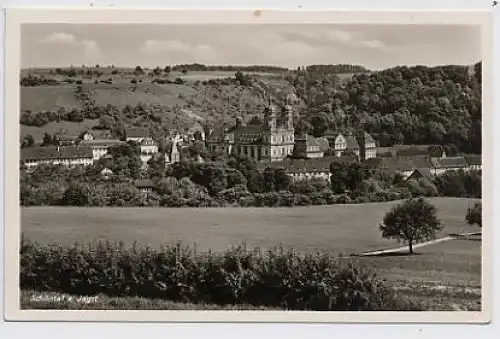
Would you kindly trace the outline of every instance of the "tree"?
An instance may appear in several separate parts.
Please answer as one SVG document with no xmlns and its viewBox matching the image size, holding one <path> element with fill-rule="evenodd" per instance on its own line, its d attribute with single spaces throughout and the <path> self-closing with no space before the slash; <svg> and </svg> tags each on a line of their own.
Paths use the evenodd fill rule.
<svg viewBox="0 0 500 339">
<path fill-rule="evenodd" d="M 31 134 L 27 134 L 23 139 L 22 143 L 22 147 L 32 147 L 35 143 L 35 141 L 32 135 Z"/>
<path fill-rule="evenodd" d="M 139 66 L 139 65 L 135 67 L 135 71 L 133 71 L 137 74 L 143 74 L 144 72 L 141 66 Z"/>
<path fill-rule="evenodd" d="M 482 204 L 480 203 L 475 203 L 474 207 L 472 208 L 469 207 L 465 218 L 466 222 L 467 222 L 471 225 L 477 224 L 480 227 L 482 227 Z"/>
<path fill-rule="evenodd" d="M 393 207 L 385 216 L 382 223 L 379 228 L 382 232 L 382 237 L 385 238 L 397 239 L 398 241 L 402 241 L 409 246 L 409 253 L 413 255 L 413 244 L 427 240 L 435 239 L 437 231 L 442 230 L 442 224 L 436 215 L 436 211 L 435 207 L 422 198 L 415 199 L 411 198 L 404 202 Z"/>
</svg>

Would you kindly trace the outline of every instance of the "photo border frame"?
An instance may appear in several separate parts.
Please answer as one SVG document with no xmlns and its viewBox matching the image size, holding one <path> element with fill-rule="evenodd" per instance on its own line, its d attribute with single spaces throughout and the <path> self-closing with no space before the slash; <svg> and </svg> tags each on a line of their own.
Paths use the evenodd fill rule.
<svg viewBox="0 0 500 339">
<path fill-rule="evenodd" d="M 112 24 L 260 24 L 292 23 L 297 24 L 396 24 L 477 25 L 481 26 L 483 78 L 482 106 L 483 110 L 483 177 L 483 214 L 484 222 L 482 244 L 482 310 L 477 312 L 451 311 L 425 312 L 325 312 L 303 311 L 100 311 L 36 310 L 21 310 L 19 306 L 19 255 L 20 229 L 19 183 L 19 147 L 5 147 L 5 199 L 4 262 L 5 272 L 4 305 L 5 319 L 9 321 L 42 321 L 169 322 L 257 322 L 284 323 L 438 323 L 487 323 L 491 320 L 492 294 L 492 241 L 493 185 L 484 182 L 493 182 L 493 90 L 492 54 L 493 50 L 492 12 L 484 10 L 396 10 L 392 11 L 374 10 L 315 10 L 267 9 L 263 10 L 247 9 L 118 9 L 78 7 L 70 8 L 10 8 L 6 10 L 5 43 L 5 145 L 19 145 L 19 118 L 20 88 L 19 83 L 21 25 L 25 23 Z"/>
</svg>

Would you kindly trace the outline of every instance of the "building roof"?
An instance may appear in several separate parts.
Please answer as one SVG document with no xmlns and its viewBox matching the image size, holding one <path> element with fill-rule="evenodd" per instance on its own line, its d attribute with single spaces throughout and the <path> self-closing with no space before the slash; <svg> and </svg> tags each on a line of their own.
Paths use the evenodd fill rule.
<svg viewBox="0 0 500 339">
<path fill-rule="evenodd" d="M 464 157 L 469 166 L 474 165 L 479 165 L 479 167 L 482 163 L 482 156 L 480 155 L 465 155 Z"/>
<path fill-rule="evenodd" d="M 364 131 L 365 137 L 365 143 L 375 143 L 375 141 L 373 137 L 369 133 L 365 132 Z"/>
<path fill-rule="evenodd" d="M 345 135 L 344 134 L 345 141 L 346 139 L 346 149 L 348 150 L 352 150 L 359 149 L 359 145 L 354 136 L 355 135 L 349 134 Z"/>
<path fill-rule="evenodd" d="M 419 175 L 432 183 L 433 183 L 433 178 L 432 173 L 431 173 L 429 168 L 418 168 L 414 170 L 414 171 L 411 175 L 412 177 L 415 173 L 419 174 Z"/>
<path fill-rule="evenodd" d="M 382 158 L 382 163 L 380 164 L 380 168 L 386 169 L 394 171 L 409 171 L 414 170 L 418 168 L 433 168 L 433 162 L 429 156 L 414 156 L 412 157 L 403 158 L 393 157 L 386 157 Z"/>
<path fill-rule="evenodd" d="M 331 161 L 330 156 L 326 158 L 302 159 L 286 159 L 282 161 L 271 162 L 263 163 L 258 163 L 258 168 L 262 170 L 268 167 L 278 169 L 284 169 L 288 173 L 294 173 L 317 172 L 330 172 L 330 167 Z"/>
<path fill-rule="evenodd" d="M 21 160 L 41 160 L 56 159 L 89 158 L 93 158 L 93 154 L 92 149 L 88 147 L 74 146 L 62 146 L 58 147 L 30 147 L 21 149 Z"/>
<path fill-rule="evenodd" d="M 155 185 L 152 181 L 148 180 L 137 180 L 135 183 L 135 187 L 138 188 L 154 188 L 155 186 Z"/>
<path fill-rule="evenodd" d="M 96 139 L 94 140 L 87 140 L 89 141 L 84 140 L 79 143 L 79 146 L 90 147 L 94 148 L 95 147 L 110 147 L 119 145 L 124 143 L 125 142 L 114 139 Z"/>
<path fill-rule="evenodd" d="M 320 150 L 321 152 L 325 152 L 329 150 L 330 148 L 329 143 L 327 139 L 323 137 L 324 138 L 316 138 L 317 143 L 319 144 Z"/>
<path fill-rule="evenodd" d="M 79 139 L 79 137 L 78 136 L 66 135 L 60 135 L 56 137 L 59 139 L 57 140 L 62 141 L 75 141 Z"/>
<path fill-rule="evenodd" d="M 134 127 L 130 128 L 126 128 L 125 130 L 125 133 L 127 138 L 146 138 L 151 137 L 150 132 L 148 128 Z"/>
<path fill-rule="evenodd" d="M 140 144 L 143 146 L 151 146 L 158 145 L 154 140 L 150 139 L 144 139 Z"/>
<path fill-rule="evenodd" d="M 375 157 L 371 158 L 363 160 L 363 164 L 376 168 L 377 168 L 381 167 L 383 162 L 383 158 L 379 157 Z"/>
<path fill-rule="evenodd" d="M 324 137 L 329 138 L 336 138 L 340 133 L 329 129 L 324 132 Z"/>
<path fill-rule="evenodd" d="M 459 156 L 461 157 L 448 157 L 440 159 L 435 159 L 434 162 L 436 168 L 455 168 L 459 167 L 463 168 L 468 166 L 467 162 L 463 156 Z"/>
</svg>

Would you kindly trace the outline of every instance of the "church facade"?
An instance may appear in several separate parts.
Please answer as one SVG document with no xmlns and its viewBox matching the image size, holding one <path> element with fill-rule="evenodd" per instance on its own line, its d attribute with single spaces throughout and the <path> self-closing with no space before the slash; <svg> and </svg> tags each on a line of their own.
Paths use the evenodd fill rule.
<svg viewBox="0 0 500 339">
<path fill-rule="evenodd" d="M 207 146 L 212 151 L 219 149 L 230 155 L 239 156 L 245 156 L 258 161 L 280 161 L 293 153 L 295 141 L 294 136 L 295 131 L 293 121 L 293 108 L 287 105 L 282 109 L 278 111 L 276 106 L 270 104 L 264 111 L 264 122 L 255 122 L 245 125 L 241 117 L 237 117 L 235 125 L 231 128 L 223 131 L 211 133 L 207 139 Z"/>
</svg>

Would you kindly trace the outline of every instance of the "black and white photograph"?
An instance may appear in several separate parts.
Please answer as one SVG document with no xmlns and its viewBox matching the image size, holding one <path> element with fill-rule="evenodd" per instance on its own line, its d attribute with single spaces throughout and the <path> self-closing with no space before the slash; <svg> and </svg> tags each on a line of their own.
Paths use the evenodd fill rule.
<svg viewBox="0 0 500 339">
<path fill-rule="evenodd" d="M 482 193 L 490 183 L 483 184 L 483 162 L 488 166 L 484 124 L 485 29 L 479 21 L 425 22 L 337 20 L 302 23 L 298 20 L 266 22 L 266 11 L 254 11 L 240 23 L 231 21 L 209 22 L 128 21 L 95 19 L 90 12 L 77 21 L 21 22 L 16 29 L 17 60 L 6 87 L 15 88 L 9 119 L 18 121 L 8 133 L 12 162 L 6 162 L 7 185 L 18 187 L 17 196 L 9 195 L 20 228 L 5 240 L 16 242 L 16 295 L 19 311 L 53 310 L 62 311 L 201 311 L 208 320 L 212 312 L 227 320 L 226 313 L 267 314 L 326 314 L 358 315 L 369 311 L 463 313 L 465 319 L 479 319 L 485 310 Z M 491 226 L 485 216 L 484 231 Z"/>
</svg>

